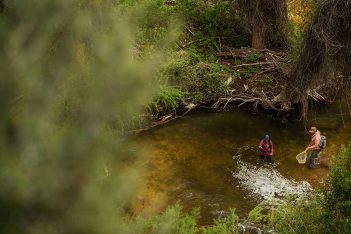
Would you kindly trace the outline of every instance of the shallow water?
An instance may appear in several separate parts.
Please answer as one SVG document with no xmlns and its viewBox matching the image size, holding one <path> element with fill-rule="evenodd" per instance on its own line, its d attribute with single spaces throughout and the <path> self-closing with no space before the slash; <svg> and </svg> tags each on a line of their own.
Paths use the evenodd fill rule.
<svg viewBox="0 0 351 234">
<path fill-rule="evenodd" d="M 146 167 L 139 191 L 132 208 L 133 212 L 146 215 L 159 213 L 168 206 L 178 201 L 183 205 L 186 211 L 196 207 L 201 207 L 201 224 L 211 223 L 213 219 L 224 214 L 231 208 L 236 208 L 238 215 L 244 218 L 250 210 L 262 201 L 290 194 L 301 194 L 323 184 L 323 180 L 328 172 L 329 156 L 335 153 L 342 143 L 346 143 L 350 139 L 351 133 L 350 128 L 344 128 L 340 118 L 327 110 L 321 112 L 321 118 L 313 119 L 313 124 L 321 127 L 322 134 L 327 136 L 328 146 L 323 154 L 319 168 L 314 170 L 308 169 L 306 165 L 299 165 L 294 157 L 299 153 L 304 150 L 309 141 L 309 136 L 302 122 L 296 121 L 283 122 L 275 119 L 237 109 L 215 113 L 209 113 L 205 111 L 198 111 L 168 124 L 137 135 L 133 140 L 133 145 L 143 149 L 149 157 L 143 161 Z M 272 165 L 267 162 L 261 162 L 256 149 L 260 139 L 264 133 L 270 133 L 275 147 L 275 163 Z"/>
</svg>

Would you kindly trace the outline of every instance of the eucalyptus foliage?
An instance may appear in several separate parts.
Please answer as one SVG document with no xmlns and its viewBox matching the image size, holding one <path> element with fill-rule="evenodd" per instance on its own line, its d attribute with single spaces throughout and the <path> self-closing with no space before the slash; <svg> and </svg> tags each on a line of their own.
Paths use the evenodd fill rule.
<svg viewBox="0 0 351 234">
<path fill-rule="evenodd" d="M 158 70 L 162 55 L 161 47 L 150 51 L 141 60 L 138 52 L 138 25 L 133 21 L 135 16 L 144 17 L 143 6 L 125 8 L 117 2 L 99 0 L 93 1 L 71 0 L 17 0 L 4 2 L 4 7 L 0 15 L 0 66 L 1 74 L 0 95 L 1 105 L 0 126 L 1 130 L 0 141 L 1 156 L 0 167 L 0 208 L 1 212 L 0 233 L 126 233 L 126 225 L 121 225 L 137 184 L 138 169 L 124 166 L 125 161 L 136 156 L 125 145 L 125 133 L 130 118 L 139 112 L 152 97 L 153 93 L 154 74 Z M 169 32 L 169 41 L 174 37 Z"/>
</svg>

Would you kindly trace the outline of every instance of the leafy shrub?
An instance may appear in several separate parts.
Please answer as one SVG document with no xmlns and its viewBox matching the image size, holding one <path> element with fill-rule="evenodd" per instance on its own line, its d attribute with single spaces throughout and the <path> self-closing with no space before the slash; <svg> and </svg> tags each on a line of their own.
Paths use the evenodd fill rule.
<svg viewBox="0 0 351 234">
<path fill-rule="evenodd" d="M 317 1 L 313 0 L 288 0 L 289 23 L 288 28 L 289 26 L 288 34 L 291 47 L 292 46 L 288 54 L 289 60 L 293 61 L 297 60 L 298 57 L 301 51 L 301 46 L 306 28 L 311 22 L 313 18 L 314 12 L 316 9 L 316 5 Z"/>
<path fill-rule="evenodd" d="M 341 152 L 334 158 L 331 169 L 331 173 L 328 182 L 331 187 L 330 190 L 326 190 L 326 195 L 328 202 L 328 208 L 331 210 L 341 214 L 342 215 L 351 215 L 351 154 L 351 144 L 350 146 L 342 148 Z"/>
<path fill-rule="evenodd" d="M 180 25 L 177 14 L 174 10 L 172 6 L 168 6 L 163 0 L 119 0 L 118 6 L 124 14 L 128 14 L 131 19 L 131 25 L 136 34 L 136 48 L 140 54 L 147 54 L 155 48 L 169 48 L 170 42 L 174 43 L 175 39 L 179 37 L 180 33 Z M 139 14 L 143 11 L 143 15 Z"/>
<path fill-rule="evenodd" d="M 214 220 L 214 224 L 210 226 L 201 228 L 202 233 L 205 234 L 236 234 L 238 229 L 238 224 L 239 218 L 235 213 L 235 209 L 230 209 L 230 213 L 227 217 L 221 218 Z"/>
<path fill-rule="evenodd" d="M 197 233 L 197 226 L 196 226 L 200 213 L 199 209 L 194 209 L 189 213 L 184 213 L 181 206 L 177 203 L 175 205 L 168 207 L 164 213 L 160 215 L 146 218 L 139 216 L 133 219 L 130 219 L 128 226 L 131 227 L 132 231 L 131 233 L 142 234 L 146 233 L 159 234 L 166 234 L 170 233 L 175 234 L 181 234 L 186 233 L 193 234 Z"/>
<path fill-rule="evenodd" d="M 269 226 L 279 233 L 350 233 L 351 229 L 351 175 L 350 169 L 351 161 L 351 144 L 346 147 L 342 148 L 338 155 L 334 157 L 330 175 L 328 179 L 328 186 L 322 191 L 316 191 L 312 193 L 307 197 L 299 201 L 290 201 L 285 205 L 280 206 L 277 210 L 272 211 L 269 215 Z"/>
<path fill-rule="evenodd" d="M 256 62 L 262 59 L 263 57 L 264 59 L 264 55 L 262 53 L 256 52 L 258 53 L 254 53 L 244 58 L 244 61 L 248 63 L 251 63 Z"/>
<path fill-rule="evenodd" d="M 193 234 L 197 233 L 210 234 L 236 234 L 238 229 L 238 222 L 239 218 L 235 213 L 235 209 L 231 209 L 229 214 L 225 217 L 215 219 L 213 224 L 208 226 L 203 227 L 199 227 L 197 223 L 200 216 L 200 209 L 194 209 L 189 213 L 183 213 L 182 206 L 178 204 L 168 207 L 164 213 L 160 215 L 147 218 L 139 216 L 135 218 L 131 218 L 126 224 L 130 227 L 127 230 L 131 231 L 131 233 L 142 234 L 146 233 L 159 234 Z"/>
<path fill-rule="evenodd" d="M 267 213 L 268 213 L 263 204 L 257 206 L 249 212 L 247 220 L 252 223 L 258 223 L 262 224 L 267 222 L 268 217 Z"/>
<path fill-rule="evenodd" d="M 268 227 L 274 230 L 275 232 L 280 233 L 323 233 L 323 224 L 324 220 L 325 212 L 322 205 L 323 201 L 321 199 L 319 194 L 314 193 L 300 201 L 288 201 L 287 204 L 279 206 L 276 210 L 272 211 L 269 215 L 269 223 Z"/>
<path fill-rule="evenodd" d="M 259 71 L 260 67 L 261 66 L 248 66 L 246 67 L 245 67 L 239 71 L 237 72 L 236 76 L 238 76 L 238 77 L 247 79 L 252 77 L 253 75 Z"/>
<path fill-rule="evenodd" d="M 191 26 L 193 33 L 191 40 L 195 43 L 191 43 L 191 47 L 201 53 L 207 62 L 209 56 L 221 50 L 221 45 L 224 44 L 230 45 L 236 47 L 244 46 L 249 44 L 247 32 L 241 22 L 238 14 L 232 1 L 222 1 L 216 0 L 212 1 L 192 0 L 179 0 L 176 5 L 176 10 L 185 23 Z M 198 61 L 204 61 L 203 59 Z"/>
<path fill-rule="evenodd" d="M 158 94 L 150 106 L 151 110 L 151 112 L 156 113 L 165 113 L 174 110 L 184 103 L 187 93 L 183 91 L 178 87 L 174 86 L 161 86 L 159 90 Z"/>
<path fill-rule="evenodd" d="M 205 63 L 201 62 L 193 64 L 188 60 L 183 60 L 178 63 L 174 63 L 167 67 L 165 72 L 169 78 L 170 84 L 175 85 L 179 85 L 182 89 L 188 93 L 188 97 L 189 101 L 196 103 L 210 102 L 217 99 L 217 98 L 226 94 L 227 90 L 227 86 L 225 85 L 225 81 L 232 75 L 227 68 L 221 65 L 212 63 Z"/>
<path fill-rule="evenodd" d="M 338 231 L 343 230 L 351 231 L 351 165 L 351 145 L 346 146 L 348 147 L 343 147 L 340 152 L 333 160 L 331 168 L 331 172 L 328 181 L 328 188 L 324 192 L 326 199 L 326 204 L 325 204 L 328 216 L 334 222 L 327 223 L 328 228 L 334 231 Z"/>
<path fill-rule="evenodd" d="M 127 12 L 119 12 L 119 7 L 112 1 L 51 0 L 17 1 L 2 1 L 5 6 L 0 15 L 1 20 L 0 41 L 0 67 L 3 76 L 0 87 L 1 112 L 0 121 L 1 134 L 0 139 L 0 185 L 0 233 L 129 233 L 122 228 L 126 208 L 130 203 L 137 185 L 139 172 L 136 167 L 125 167 L 126 159 L 137 157 L 125 143 L 126 136 L 122 134 L 128 120 L 135 115 L 139 114 L 146 101 L 153 96 L 152 87 L 154 83 L 154 77 L 160 66 L 159 54 L 164 51 L 157 50 L 151 60 L 140 60 L 134 57 L 133 52 L 136 36 L 130 29 L 138 26 L 132 24 Z M 110 121 L 117 119 L 121 127 L 113 129 L 106 128 Z M 134 13 L 143 15 L 142 11 Z"/>
</svg>

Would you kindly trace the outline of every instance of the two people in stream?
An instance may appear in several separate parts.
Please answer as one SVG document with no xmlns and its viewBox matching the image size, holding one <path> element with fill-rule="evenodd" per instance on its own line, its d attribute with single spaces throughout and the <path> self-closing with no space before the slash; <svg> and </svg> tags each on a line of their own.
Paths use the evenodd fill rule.
<svg viewBox="0 0 351 234">
<path fill-rule="evenodd" d="M 326 140 L 325 136 L 321 136 L 320 132 L 316 127 L 312 127 L 309 131 L 309 133 L 311 137 L 311 141 L 310 143 L 305 150 L 306 152 L 310 150 L 312 151 L 309 161 L 309 168 L 316 168 L 316 161 L 319 156 L 320 151 L 326 146 Z M 273 162 L 274 146 L 272 141 L 269 135 L 265 134 L 263 138 L 260 142 L 258 147 L 260 151 L 260 158 L 261 158 L 263 162 L 265 159 L 270 162 Z"/>
</svg>

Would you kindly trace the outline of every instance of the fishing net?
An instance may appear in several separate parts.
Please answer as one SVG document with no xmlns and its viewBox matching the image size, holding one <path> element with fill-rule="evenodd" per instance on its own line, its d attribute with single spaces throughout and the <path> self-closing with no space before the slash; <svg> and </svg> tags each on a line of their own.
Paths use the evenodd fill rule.
<svg viewBox="0 0 351 234">
<path fill-rule="evenodd" d="M 300 153 L 296 156 L 296 160 L 297 159 L 299 164 L 303 164 L 306 162 L 307 154 L 307 153 L 308 152 L 304 151 Z"/>
</svg>

